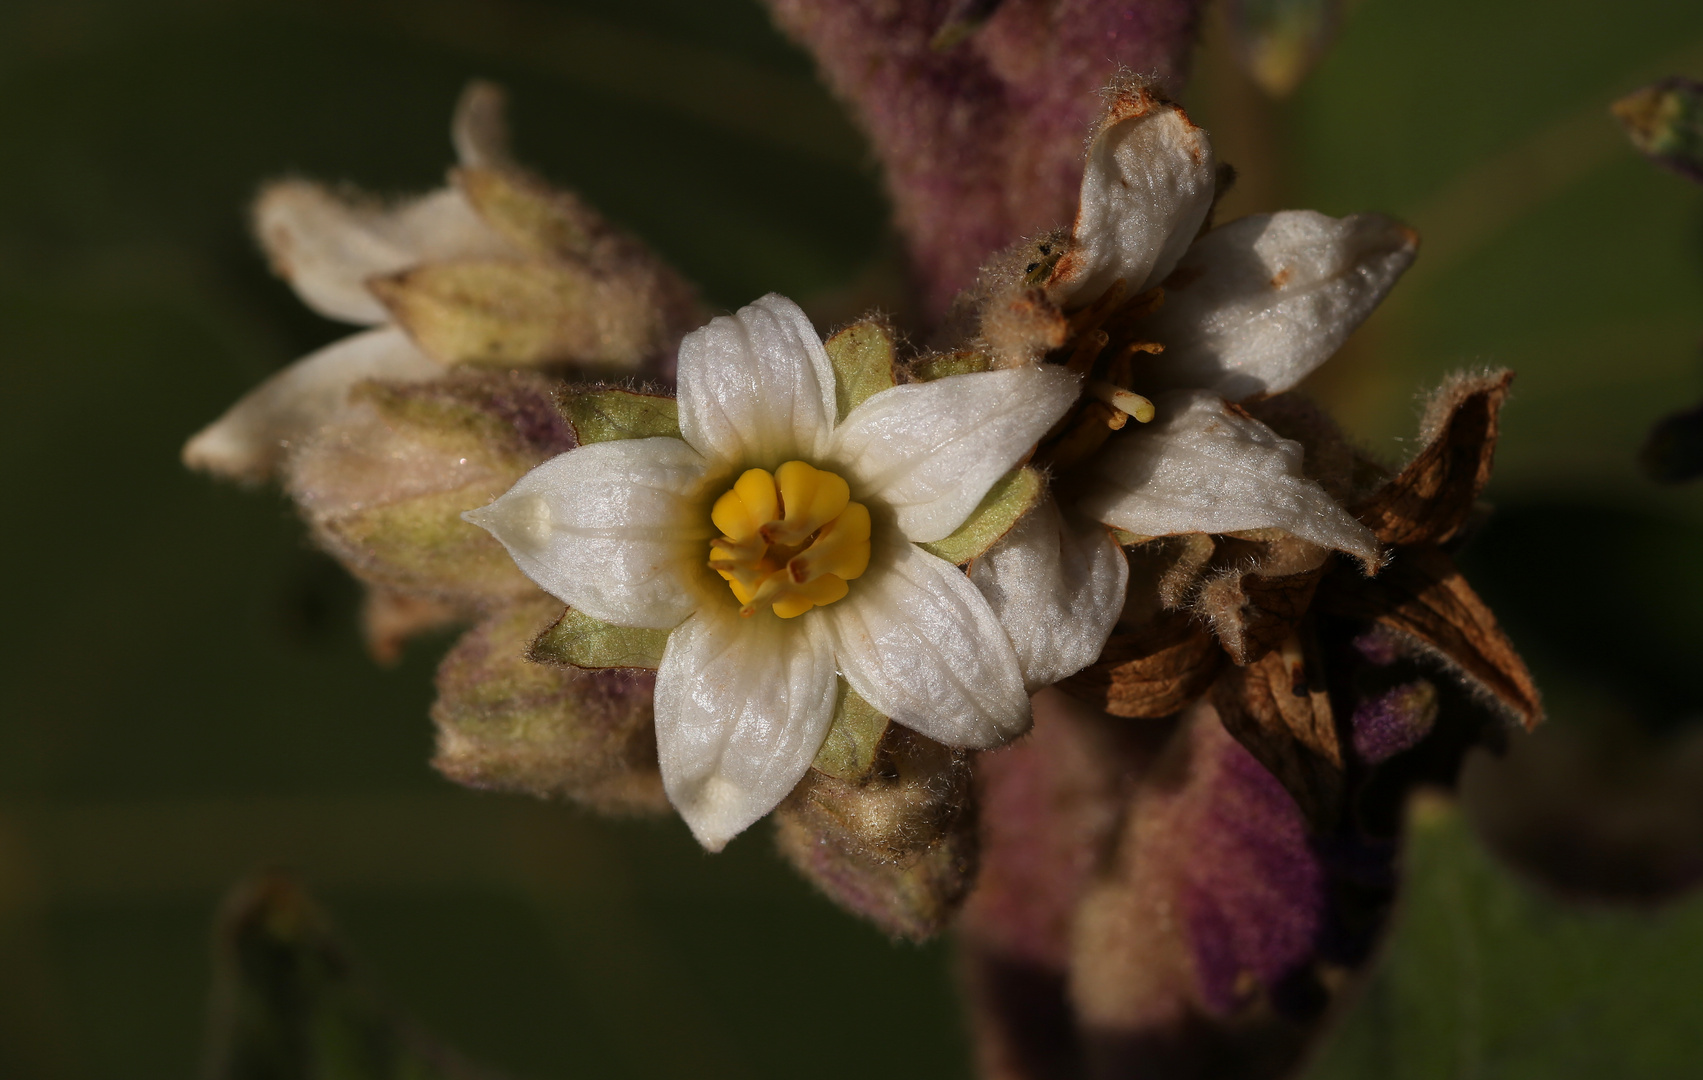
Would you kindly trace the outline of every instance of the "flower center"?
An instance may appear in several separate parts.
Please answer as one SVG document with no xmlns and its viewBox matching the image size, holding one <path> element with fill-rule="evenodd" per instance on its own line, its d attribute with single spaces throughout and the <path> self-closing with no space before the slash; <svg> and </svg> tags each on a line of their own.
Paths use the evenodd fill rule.
<svg viewBox="0 0 1703 1080">
<path fill-rule="evenodd" d="M 777 617 L 792 618 L 845 597 L 848 581 L 864 574 L 870 558 L 870 514 L 864 505 L 850 500 L 849 486 L 840 476 L 799 461 L 789 461 L 772 473 L 760 468 L 747 470 L 713 505 L 711 520 L 723 535 L 711 543 L 709 565 L 724 578 L 741 605 L 741 616 L 750 617 L 763 605 L 770 605 Z"/>
<path fill-rule="evenodd" d="M 1164 352 L 1164 345 L 1145 339 L 1140 323 L 1163 304 L 1164 290 L 1158 287 L 1128 298 L 1124 280 L 1118 279 L 1100 298 L 1069 316 L 1069 329 L 1064 345 L 1048 358 L 1085 376 L 1084 398 L 1043 437 L 1036 458 L 1041 462 L 1059 469 L 1074 466 L 1099 450 L 1113 432 L 1123 429 L 1131 417 L 1144 425 L 1156 417 L 1153 403 L 1130 388 L 1135 380 L 1135 356 L 1140 353 L 1155 354 Z"/>
</svg>

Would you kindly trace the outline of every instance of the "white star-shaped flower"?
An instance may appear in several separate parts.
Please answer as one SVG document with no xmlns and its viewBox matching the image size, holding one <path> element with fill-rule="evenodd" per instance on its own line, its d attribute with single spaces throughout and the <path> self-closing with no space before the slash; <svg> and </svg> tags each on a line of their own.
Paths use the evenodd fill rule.
<svg viewBox="0 0 1703 1080">
<path fill-rule="evenodd" d="M 1017 654 L 992 609 L 963 571 L 917 546 L 949 536 L 1077 398 L 1079 379 L 1061 368 L 1032 365 L 897 386 L 870 396 L 837 424 L 835 371 L 810 321 L 792 301 L 774 294 L 687 335 L 679 351 L 679 438 L 655 437 L 584 445 L 537 467 L 494 504 L 466 516 L 498 537 L 527 576 L 570 606 L 613 625 L 671 630 L 657 675 L 655 713 L 660 765 L 669 797 L 704 846 L 714 851 L 774 807 L 808 770 L 830 728 L 840 676 L 880 713 L 939 742 L 960 747 L 996 746 L 1027 729 L 1029 704 Z"/>
<path fill-rule="evenodd" d="M 1214 202 L 1216 165 L 1209 138 L 1181 109 L 1139 86 L 1119 91 L 1090 148 L 1070 242 L 1044 285 L 1048 298 L 1065 310 L 1086 308 L 1116 286 L 1132 297 L 1162 288 L 1160 305 L 1139 324 L 1140 335 L 1164 350 L 1130 356 L 1129 387 L 1100 386 L 1108 398 L 1130 389 L 1151 399 L 1150 423 L 1126 425 L 1084 462 L 1054 477 L 1057 501 L 1038 507 L 970 570 L 1015 641 L 1030 688 L 1057 681 L 1094 662 L 1123 609 L 1128 568 L 1108 525 L 1140 537 L 1276 529 L 1376 565 L 1382 558 L 1373 535 L 1302 472 L 1302 445 L 1283 438 L 1234 404 L 1291 389 L 1335 352 L 1413 261 L 1418 235 L 1381 214 L 1361 214 L 1337 219 L 1307 210 L 1254 215 L 1199 233 Z"/>
</svg>

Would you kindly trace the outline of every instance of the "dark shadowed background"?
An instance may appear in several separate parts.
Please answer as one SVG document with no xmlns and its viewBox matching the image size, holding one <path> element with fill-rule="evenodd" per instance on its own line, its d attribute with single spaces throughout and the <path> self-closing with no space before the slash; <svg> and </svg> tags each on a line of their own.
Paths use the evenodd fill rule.
<svg viewBox="0 0 1703 1080">
<path fill-rule="evenodd" d="M 312 549 L 280 496 L 220 486 L 177 465 L 182 441 L 268 372 L 346 332 L 308 312 L 267 270 L 246 233 L 245 207 L 260 180 L 293 173 L 395 192 L 435 186 L 449 163 L 448 111 L 466 79 L 483 75 L 510 88 L 519 155 L 653 244 L 724 310 L 778 289 L 830 324 L 900 289 L 879 182 L 852 127 L 751 0 L 7 0 L 0 8 L 0 467 L 6 499 L 0 682 L 0 1077 L 147 1079 L 191 1076 L 201 1056 L 212 914 L 229 885 L 266 864 L 290 865 L 324 899 L 365 968 L 398 1005 L 467 1054 L 526 1077 L 967 1076 L 948 945 L 895 946 L 817 897 L 773 856 L 763 827 L 711 858 L 673 821 L 610 823 L 569 808 L 458 790 L 429 770 L 431 673 L 446 639 L 416 643 L 393 670 L 371 664 L 357 640 L 354 585 Z M 1516 367 L 1487 525 L 1462 559 L 1547 690 L 1551 728 L 1469 768 L 1465 814 L 1433 801 L 1417 812 L 1409 897 L 1381 969 L 1314 1072 L 1333 1077 L 1690 1076 L 1702 1058 L 1703 903 L 1683 895 L 1703 865 L 1703 486 L 1662 489 L 1639 477 L 1632 458 L 1650 422 L 1703 396 L 1703 192 L 1633 154 L 1605 109 L 1613 98 L 1670 72 L 1703 76 L 1703 6 L 1664 0 L 1361 0 L 1328 58 L 1291 102 L 1271 104 L 1236 71 L 1214 22 L 1187 102 L 1243 174 L 1228 214 L 1293 206 L 1395 212 L 1425 237 L 1417 267 L 1313 387 L 1370 448 L 1399 459 L 1415 426 L 1414 392 L 1467 364 Z"/>
</svg>

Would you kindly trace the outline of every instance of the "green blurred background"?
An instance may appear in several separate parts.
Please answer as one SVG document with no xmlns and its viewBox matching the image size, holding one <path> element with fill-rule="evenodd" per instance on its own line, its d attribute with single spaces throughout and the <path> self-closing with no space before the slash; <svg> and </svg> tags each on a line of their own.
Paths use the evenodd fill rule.
<svg viewBox="0 0 1703 1080">
<path fill-rule="evenodd" d="M 355 631 L 356 588 L 304 538 L 279 496 L 222 487 L 178 467 L 181 441 L 269 371 L 345 332 L 307 312 L 267 271 L 246 234 L 245 206 L 261 179 L 294 173 L 396 192 L 433 187 L 448 163 L 447 112 L 469 76 L 509 86 L 520 155 L 652 243 L 726 309 L 772 289 L 798 297 L 825 323 L 896 295 L 898 274 L 878 179 L 855 132 L 750 0 L 7 0 L 0 13 L 0 458 L 9 505 L 0 678 L 0 1077 L 181 1078 L 198 1068 L 209 975 L 209 926 L 222 892 L 261 865 L 288 864 L 326 901 L 365 967 L 396 1003 L 467 1054 L 526 1077 L 968 1075 L 948 946 L 900 947 L 831 908 L 778 862 L 761 827 L 717 857 L 702 855 L 677 822 L 609 823 L 564 807 L 459 791 L 429 771 L 431 672 L 444 640 L 417 643 L 394 670 L 367 661 Z M 1703 488 L 1660 489 L 1638 477 L 1632 455 L 1652 420 L 1703 395 L 1703 193 L 1630 151 L 1605 111 L 1609 100 L 1669 72 L 1703 75 L 1703 6 L 1663 0 L 1362 0 L 1320 69 L 1289 103 L 1269 103 L 1237 72 L 1215 22 L 1188 100 L 1244 175 L 1230 212 L 1294 206 L 1398 213 L 1426 237 L 1417 268 L 1314 386 L 1366 445 L 1392 458 L 1407 452 L 1417 389 L 1466 364 L 1519 369 L 1491 495 L 1500 509 L 1463 561 L 1537 671 L 1555 722 L 1501 762 L 1475 761 L 1467 781 L 1469 827 L 1445 808 L 1422 815 L 1411 900 L 1376 982 L 1318 1068 L 1330 1076 L 1687 1076 L 1702 1058 L 1703 907 L 1651 899 L 1703 869 L 1703 691 Z"/>
</svg>

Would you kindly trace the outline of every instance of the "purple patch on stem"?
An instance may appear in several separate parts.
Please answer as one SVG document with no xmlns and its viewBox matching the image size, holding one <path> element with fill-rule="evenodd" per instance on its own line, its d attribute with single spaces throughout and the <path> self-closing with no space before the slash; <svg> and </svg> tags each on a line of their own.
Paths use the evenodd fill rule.
<svg viewBox="0 0 1703 1080">
<path fill-rule="evenodd" d="M 830 87 L 848 103 L 884 168 L 897 219 L 922 283 L 928 312 L 937 318 L 988 256 L 1025 236 L 1070 224 L 1075 214 L 1087 133 L 1103 107 L 1097 92 L 1121 69 L 1133 70 L 1175 90 L 1180 84 L 1196 34 L 1202 0 L 1004 0 L 979 28 L 946 47 L 937 47 L 936 36 L 962 5 L 949 0 L 767 0 L 779 26 L 815 56 Z"/>
<path fill-rule="evenodd" d="M 1232 1013 L 1256 986 L 1270 987 L 1313 958 L 1323 928 L 1326 898 L 1324 869 L 1311 846 L 1302 814 L 1284 788 L 1247 750 L 1219 730 L 1198 736 L 1196 768 L 1209 772 L 1198 795 L 1202 803 L 1178 824 L 1188 837 L 1174 849 L 1188 852 L 1187 864 L 1179 869 L 1178 896 L 1193 956 L 1199 992 L 1208 1009 L 1222 1016 Z"/>
</svg>

